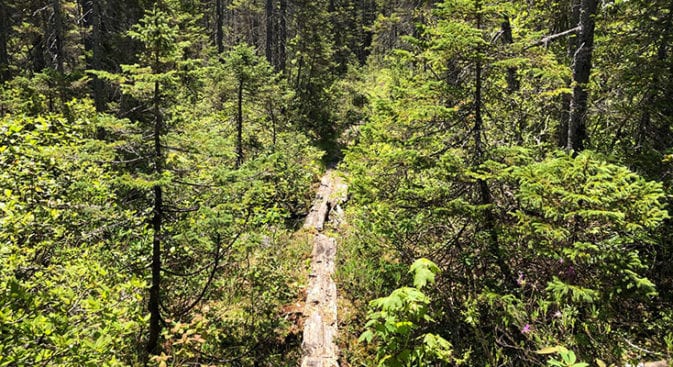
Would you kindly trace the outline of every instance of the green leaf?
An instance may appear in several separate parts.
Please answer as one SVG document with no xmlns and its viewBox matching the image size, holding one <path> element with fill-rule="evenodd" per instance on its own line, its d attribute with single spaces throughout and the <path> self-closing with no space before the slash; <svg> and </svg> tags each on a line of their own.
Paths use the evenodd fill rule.
<svg viewBox="0 0 673 367">
<path fill-rule="evenodd" d="M 559 347 L 557 346 L 553 347 L 546 347 L 539 350 L 535 351 L 535 353 L 544 355 L 549 354 L 554 354 L 558 352 L 559 351 Z"/>
<path fill-rule="evenodd" d="M 358 338 L 358 342 L 362 343 L 363 342 L 367 343 L 371 343 L 373 339 L 374 335 L 372 331 L 370 330 L 366 330 L 366 331 L 362 333 L 360 337 Z"/>
<path fill-rule="evenodd" d="M 435 277 L 440 271 L 439 267 L 436 264 L 429 260 L 424 258 L 422 258 L 415 261 L 410 267 L 409 272 L 414 274 L 413 285 L 418 289 L 422 288 L 428 283 L 434 284 L 435 280 Z"/>
</svg>

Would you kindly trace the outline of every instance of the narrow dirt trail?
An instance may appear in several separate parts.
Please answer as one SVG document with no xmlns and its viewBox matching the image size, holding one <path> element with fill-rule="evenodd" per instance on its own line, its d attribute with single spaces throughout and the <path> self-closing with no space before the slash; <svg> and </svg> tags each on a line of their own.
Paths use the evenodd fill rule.
<svg viewBox="0 0 673 367">
<path fill-rule="evenodd" d="M 323 177 L 311 210 L 304 223 L 304 230 L 314 231 L 311 265 L 306 300 L 303 312 L 305 318 L 303 334 L 301 367 L 339 367 L 339 352 L 336 342 L 336 338 L 338 330 L 337 313 L 337 289 L 333 277 L 335 269 L 335 258 L 337 250 L 337 240 L 325 234 L 325 228 L 327 224 L 337 228 L 342 219 L 341 204 L 345 202 L 347 187 L 339 176 L 332 170 L 328 170 Z"/>
</svg>

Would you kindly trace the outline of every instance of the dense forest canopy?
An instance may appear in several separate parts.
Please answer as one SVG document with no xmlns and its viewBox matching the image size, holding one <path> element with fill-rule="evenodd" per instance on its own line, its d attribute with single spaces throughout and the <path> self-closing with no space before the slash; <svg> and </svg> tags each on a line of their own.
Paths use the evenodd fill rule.
<svg viewBox="0 0 673 367">
<path fill-rule="evenodd" d="M 649 361 L 661 367 L 673 361 L 673 233 L 668 212 L 673 186 L 673 0 L 556 0 L 534 1 L 465 0 L 0 0 L 0 366 L 296 366 L 301 355 L 302 307 L 309 271 L 309 230 L 300 228 L 323 170 L 334 167 L 350 186 L 342 224 L 326 230 L 339 242 L 336 282 L 339 290 L 339 363 L 343 366 L 620 366 Z"/>
</svg>

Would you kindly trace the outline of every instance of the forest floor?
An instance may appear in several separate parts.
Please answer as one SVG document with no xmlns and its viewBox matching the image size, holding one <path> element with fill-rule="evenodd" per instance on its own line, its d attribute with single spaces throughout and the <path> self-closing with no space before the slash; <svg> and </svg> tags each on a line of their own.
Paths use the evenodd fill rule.
<svg viewBox="0 0 673 367">
<path fill-rule="evenodd" d="M 335 263 L 337 247 L 337 239 L 328 234 L 328 228 L 337 230 L 343 219 L 343 212 L 341 206 L 347 199 L 347 186 L 335 170 L 328 170 L 323 176 L 310 212 L 305 221 L 303 229 L 313 235 L 312 242 L 311 266 L 306 293 L 306 300 L 303 312 L 305 319 L 303 333 L 301 367 L 339 367 L 339 351 L 336 342 L 336 337 L 338 329 L 337 314 L 337 289 L 334 281 Z"/>
</svg>

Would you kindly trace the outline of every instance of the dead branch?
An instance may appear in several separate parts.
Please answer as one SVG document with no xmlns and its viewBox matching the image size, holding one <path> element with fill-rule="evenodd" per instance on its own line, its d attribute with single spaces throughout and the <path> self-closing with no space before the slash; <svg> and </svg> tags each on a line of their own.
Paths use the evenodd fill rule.
<svg viewBox="0 0 673 367">
<path fill-rule="evenodd" d="M 524 50 L 525 50 L 538 46 L 543 45 L 547 48 L 548 43 L 552 41 L 570 34 L 578 32 L 582 29 L 578 26 L 571 29 L 555 34 L 544 37 L 536 42 L 524 48 Z"/>
</svg>

